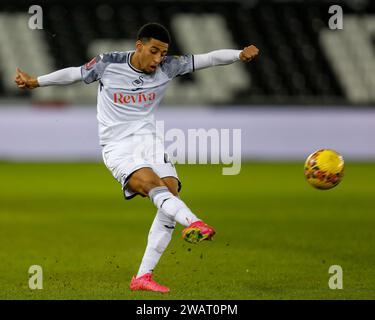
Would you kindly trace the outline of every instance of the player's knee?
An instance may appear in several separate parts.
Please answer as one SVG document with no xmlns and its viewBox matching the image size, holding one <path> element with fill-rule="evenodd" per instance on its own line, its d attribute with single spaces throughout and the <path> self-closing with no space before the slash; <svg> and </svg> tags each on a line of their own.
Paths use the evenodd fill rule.
<svg viewBox="0 0 375 320">
<path fill-rule="evenodd" d="M 129 186 L 135 191 L 143 195 L 147 196 L 150 190 L 154 189 L 153 188 L 166 185 L 164 183 L 159 177 L 155 176 L 138 175 L 133 177 L 129 181 Z"/>
<path fill-rule="evenodd" d="M 178 187 L 172 187 L 168 186 L 169 191 L 175 196 L 178 197 Z"/>
<path fill-rule="evenodd" d="M 146 179 L 142 182 L 142 186 L 141 187 L 144 194 L 148 195 L 150 191 L 151 190 L 156 187 L 165 186 L 166 186 L 163 181 L 159 178 L 155 178 L 157 179 Z"/>
<path fill-rule="evenodd" d="M 177 179 L 175 178 L 169 177 L 167 177 L 163 179 L 163 181 L 166 185 L 171 193 L 175 196 L 178 197 L 179 189 L 179 183 Z"/>
</svg>

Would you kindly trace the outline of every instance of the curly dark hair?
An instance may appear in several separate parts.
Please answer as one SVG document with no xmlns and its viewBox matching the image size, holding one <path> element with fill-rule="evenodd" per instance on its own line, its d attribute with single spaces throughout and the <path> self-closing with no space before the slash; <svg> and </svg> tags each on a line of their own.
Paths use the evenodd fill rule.
<svg viewBox="0 0 375 320">
<path fill-rule="evenodd" d="M 137 34 L 137 40 L 139 40 L 144 41 L 142 42 L 149 41 L 151 37 L 152 38 L 168 44 L 171 42 L 169 31 L 162 25 L 158 23 L 147 23 L 140 28 Z"/>
</svg>

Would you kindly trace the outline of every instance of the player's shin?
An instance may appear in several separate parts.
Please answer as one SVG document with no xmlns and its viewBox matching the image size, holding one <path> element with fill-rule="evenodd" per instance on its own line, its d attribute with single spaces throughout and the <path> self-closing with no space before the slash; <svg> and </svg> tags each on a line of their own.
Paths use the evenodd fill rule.
<svg viewBox="0 0 375 320">
<path fill-rule="evenodd" d="M 192 223 L 199 220 L 191 211 L 182 200 L 175 196 L 169 191 L 167 187 L 162 186 L 153 188 L 149 193 L 149 197 L 158 209 L 163 209 L 163 212 L 170 218 L 184 226 L 188 226 Z"/>
<path fill-rule="evenodd" d="M 139 277 L 147 273 L 152 273 L 158 262 L 161 256 L 167 247 L 171 239 L 172 235 L 175 225 L 175 221 L 167 216 L 163 211 L 159 209 L 155 217 L 149 232 L 148 241 L 146 249 L 138 272 L 137 277 Z"/>
</svg>

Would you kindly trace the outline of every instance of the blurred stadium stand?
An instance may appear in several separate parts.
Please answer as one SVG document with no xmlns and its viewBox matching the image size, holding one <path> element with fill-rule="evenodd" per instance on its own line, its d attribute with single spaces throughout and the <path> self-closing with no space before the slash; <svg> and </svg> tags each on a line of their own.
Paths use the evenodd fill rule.
<svg viewBox="0 0 375 320">
<path fill-rule="evenodd" d="M 249 64 L 238 63 L 228 66 L 211 68 L 177 78 L 171 84 L 162 105 L 179 106 L 175 108 L 161 108 L 157 116 L 165 122 L 165 128 L 183 130 L 186 134 L 190 128 L 242 129 L 242 159 L 296 159 L 301 160 L 314 150 L 323 147 L 338 150 L 346 159 L 375 160 L 375 108 L 367 108 L 375 103 L 375 1 L 366 0 L 306 1 L 299 0 L 175 1 L 152 1 L 94 0 L 88 1 L 56 0 L 41 1 L 44 30 L 32 30 L 28 28 L 29 6 L 37 3 L 24 0 L 0 0 L 0 160 L 99 160 L 101 156 L 97 139 L 96 114 L 96 98 L 97 86 L 80 83 L 70 86 L 45 88 L 31 92 L 19 90 L 13 82 L 16 66 L 36 76 L 66 67 L 82 65 L 99 53 L 133 49 L 137 30 L 145 23 L 152 21 L 160 22 L 171 30 L 172 42 L 169 54 L 202 53 L 221 48 L 240 48 L 253 43 L 260 48 L 260 57 Z M 329 6 L 341 4 L 344 12 L 344 30 L 328 29 Z M 70 107 L 55 108 L 56 104 Z M 189 154 L 198 150 L 188 149 Z M 220 110 L 209 106 L 221 106 Z"/>
<path fill-rule="evenodd" d="M 19 66 L 28 72 L 40 75 L 64 67 L 81 65 L 104 51 L 132 49 L 137 29 L 143 24 L 150 21 L 160 22 L 169 27 L 173 41 L 170 47 L 170 54 L 201 53 L 220 48 L 240 48 L 249 44 L 256 44 L 262 52 L 258 60 L 243 66 L 237 64 L 224 67 L 205 70 L 179 78 L 172 85 L 165 99 L 164 104 L 239 104 L 243 105 L 260 104 L 372 104 L 375 100 L 375 55 L 373 39 L 375 35 L 375 1 L 369 1 L 207 1 L 174 1 L 134 2 L 115 0 L 81 2 L 68 0 L 52 0 L 41 4 L 44 15 L 44 30 L 31 30 L 27 28 L 29 1 L 17 1 L 1 0 L 0 5 L 0 95 L 4 101 L 31 97 L 34 102 L 50 101 L 71 103 L 94 104 L 96 97 L 96 86 L 77 85 L 64 88 L 51 88 L 29 92 L 19 91 L 12 83 L 15 67 Z M 344 30 L 328 30 L 328 9 L 331 4 L 341 4 L 344 11 Z"/>
</svg>

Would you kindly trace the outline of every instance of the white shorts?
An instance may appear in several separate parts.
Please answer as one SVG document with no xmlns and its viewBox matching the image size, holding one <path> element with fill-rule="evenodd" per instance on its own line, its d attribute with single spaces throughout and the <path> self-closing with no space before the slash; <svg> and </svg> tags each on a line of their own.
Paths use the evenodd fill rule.
<svg viewBox="0 0 375 320">
<path fill-rule="evenodd" d="M 181 187 L 181 184 L 178 178 L 176 170 L 173 164 L 169 159 L 169 156 L 165 153 L 163 141 L 160 138 L 154 135 L 132 135 L 121 141 L 104 145 L 102 151 L 103 160 L 107 168 L 109 169 L 116 180 L 121 183 L 125 198 L 130 199 L 139 194 L 131 190 L 127 185 L 130 177 L 133 173 L 141 168 L 148 167 L 152 169 L 160 178 L 169 177 L 175 177 L 178 181 L 179 191 Z"/>
</svg>

